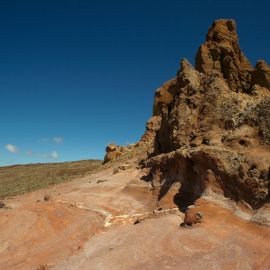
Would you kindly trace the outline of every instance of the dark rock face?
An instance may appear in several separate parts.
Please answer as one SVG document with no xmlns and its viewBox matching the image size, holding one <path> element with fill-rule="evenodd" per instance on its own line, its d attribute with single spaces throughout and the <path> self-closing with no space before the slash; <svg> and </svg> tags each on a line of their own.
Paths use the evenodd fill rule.
<svg viewBox="0 0 270 270">
<path fill-rule="evenodd" d="M 265 62 L 261 61 L 253 68 L 239 47 L 235 21 L 222 19 L 214 22 L 207 35 L 205 44 L 201 45 L 196 56 L 196 62 L 195 69 L 186 59 L 182 60 L 180 69 L 175 78 L 167 82 L 156 92 L 153 111 L 153 115 L 160 118 L 160 125 L 154 131 L 153 153 L 143 162 L 151 170 L 150 174 L 157 189 L 159 189 L 160 197 L 172 183 L 176 181 L 181 182 L 179 193 L 175 195 L 175 200 L 183 203 L 188 197 L 190 201 L 195 200 L 210 189 L 232 199 L 237 202 L 243 201 L 255 208 L 260 208 L 269 198 L 270 175 L 269 171 L 270 157 L 270 69 Z"/>
</svg>

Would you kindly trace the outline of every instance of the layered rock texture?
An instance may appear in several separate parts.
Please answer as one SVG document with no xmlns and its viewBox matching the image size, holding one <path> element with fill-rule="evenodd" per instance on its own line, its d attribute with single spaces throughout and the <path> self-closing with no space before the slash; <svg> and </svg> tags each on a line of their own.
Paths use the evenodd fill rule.
<svg viewBox="0 0 270 270">
<path fill-rule="evenodd" d="M 168 192 L 173 183 L 179 182 L 181 187 L 173 198 L 177 204 L 183 207 L 190 205 L 203 194 L 212 193 L 221 194 L 241 204 L 254 209 L 260 208 L 269 200 L 270 154 L 270 68 L 265 62 L 260 60 L 254 68 L 240 49 L 235 20 L 229 20 L 221 19 L 214 22 L 207 34 L 205 43 L 200 46 L 196 55 L 194 68 L 185 58 L 181 62 L 181 66 L 175 78 L 167 82 L 156 91 L 154 102 L 153 116 L 148 123 L 152 123 L 143 138 L 149 138 L 148 142 L 152 149 L 151 154 L 148 146 L 148 157 L 141 163 L 150 170 L 149 177 L 155 190 L 158 201 Z M 142 145 L 146 141 L 141 141 Z"/>
<path fill-rule="evenodd" d="M 156 93 L 153 112 L 154 116 L 160 118 L 160 127 L 156 133 L 153 154 L 145 163 L 151 170 L 151 176 L 155 181 L 154 185 L 159 186 L 159 198 L 163 195 L 173 182 L 179 181 L 182 185 L 175 199 L 180 204 L 187 205 L 210 190 L 219 193 L 236 201 L 255 208 L 259 208 L 269 199 L 270 157 L 269 147 L 270 139 L 270 67 L 263 61 L 259 61 L 254 69 L 239 47 L 236 25 L 233 20 L 218 20 L 213 23 L 207 34 L 205 43 L 200 46 L 196 56 L 195 68 L 185 59 L 181 61 L 181 67 L 175 79 L 171 80 L 163 85 Z"/>
</svg>

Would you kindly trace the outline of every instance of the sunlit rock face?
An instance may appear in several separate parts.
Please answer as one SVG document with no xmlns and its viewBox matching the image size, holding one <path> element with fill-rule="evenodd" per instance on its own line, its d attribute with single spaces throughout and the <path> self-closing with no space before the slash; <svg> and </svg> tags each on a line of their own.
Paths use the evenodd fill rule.
<svg viewBox="0 0 270 270">
<path fill-rule="evenodd" d="M 263 61 L 259 61 L 254 69 L 240 49 L 235 21 L 222 19 L 214 22 L 207 33 L 206 40 L 199 48 L 195 58 L 195 68 L 185 59 L 181 61 L 181 66 L 175 78 L 167 82 L 156 91 L 154 103 L 153 115 L 160 118 L 160 127 L 155 132 L 153 151 L 143 163 L 152 170 L 149 176 L 155 179 L 155 185 L 161 189 L 164 182 L 171 184 L 176 181 L 181 182 L 181 187 L 175 199 L 181 201 L 178 197 L 186 192 L 195 199 L 199 197 L 210 189 L 229 197 L 237 202 L 242 202 L 256 209 L 260 207 L 269 200 L 270 130 L 270 67 Z"/>
</svg>

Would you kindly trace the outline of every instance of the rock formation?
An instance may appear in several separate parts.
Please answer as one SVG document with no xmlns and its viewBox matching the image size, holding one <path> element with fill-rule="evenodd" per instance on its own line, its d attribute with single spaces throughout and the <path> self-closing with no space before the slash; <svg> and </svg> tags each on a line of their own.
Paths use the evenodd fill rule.
<svg viewBox="0 0 270 270">
<path fill-rule="evenodd" d="M 106 148 L 106 154 L 104 158 L 104 164 L 114 161 L 129 161 L 135 157 L 137 157 L 134 159 L 140 159 L 145 158 L 146 155 L 153 150 L 154 142 L 155 144 L 156 132 L 159 131 L 161 118 L 158 116 L 154 116 L 149 119 L 146 125 L 146 132 L 141 138 L 139 142 L 125 146 L 119 146 L 115 144 L 109 144 Z"/>
<path fill-rule="evenodd" d="M 148 141 L 148 156 L 141 163 L 150 170 L 149 176 L 158 195 L 158 200 L 164 196 L 174 182 L 180 182 L 181 186 L 174 198 L 176 203 L 181 207 L 185 207 L 191 204 L 203 194 L 214 192 L 255 209 L 259 208 L 269 200 L 270 176 L 270 67 L 263 61 L 259 61 L 254 69 L 240 49 L 235 21 L 222 19 L 214 22 L 207 34 L 205 43 L 200 46 L 196 55 L 195 68 L 184 58 L 181 62 L 181 66 L 175 78 L 167 82 L 155 92 L 153 116 L 147 126 L 147 132 L 139 143 L 143 144 Z"/>
<path fill-rule="evenodd" d="M 270 156 L 269 147 L 270 123 L 269 119 L 270 105 L 270 85 L 269 68 L 265 62 L 259 61 L 254 70 L 242 52 L 239 46 L 235 22 L 231 20 L 216 20 L 208 32 L 205 43 L 201 45 L 196 56 L 196 63 L 195 68 L 186 60 L 182 60 L 180 70 L 177 74 L 176 78 L 165 84 L 162 88 L 157 90 L 154 105 L 154 115 L 161 117 L 161 126 L 156 134 L 154 151 L 151 158 L 144 163 L 151 169 L 152 177 L 157 169 L 161 170 L 160 182 L 155 185 L 160 186 L 165 178 L 169 184 L 175 181 L 180 181 L 182 185 L 175 199 L 183 203 L 194 200 L 210 189 L 229 197 L 236 201 L 244 201 L 256 209 L 269 199 L 269 174 Z"/>
<path fill-rule="evenodd" d="M 248 60 L 244 55 L 239 47 L 238 38 L 236 31 L 236 23 L 232 20 L 219 20 L 214 22 L 207 35 L 205 44 L 201 45 L 196 56 L 196 70 L 209 76 L 214 75 L 224 78 L 232 91 L 241 92 L 248 92 L 251 87 L 251 79 L 252 67 Z"/>
</svg>

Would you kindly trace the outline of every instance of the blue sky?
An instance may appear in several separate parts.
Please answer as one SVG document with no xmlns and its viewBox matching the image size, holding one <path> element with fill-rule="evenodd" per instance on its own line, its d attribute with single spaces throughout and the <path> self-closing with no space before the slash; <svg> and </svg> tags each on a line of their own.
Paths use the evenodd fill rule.
<svg viewBox="0 0 270 270">
<path fill-rule="evenodd" d="M 0 97 L 0 166 L 23 163 L 52 162 L 97 158 L 103 158 L 105 146 L 109 143 L 125 144 L 137 141 L 144 132 L 145 121 L 151 116 L 154 92 L 163 82 L 175 76 L 178 69 L 180 59 L 185 57 L 194 63 L 194 56 L 199 45 L 204 41 L 207 30 L 215 18 L 233 18 L 237 21 L 241 47 L 253 64 L 259 59 L 263 58 L 270 64 L 269 46 L 270 42 L 270 1 L 157 1 L 148 0 L 126 1 L 93 1 L 89 0 L 19 1 L 12 0 L 0 2 Z"/>
</svg>

